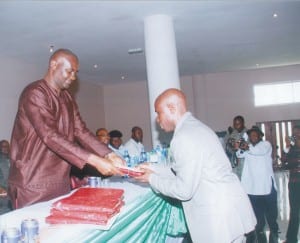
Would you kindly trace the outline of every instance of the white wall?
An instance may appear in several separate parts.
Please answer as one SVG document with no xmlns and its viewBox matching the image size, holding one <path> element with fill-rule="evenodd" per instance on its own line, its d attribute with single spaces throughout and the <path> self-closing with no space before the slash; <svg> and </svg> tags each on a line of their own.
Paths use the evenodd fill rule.
<svg viewBox="0 0 300 243">
<path fill-rule="evenodd" d="M 254 107 L 254 97 L 253 88 L 254 84 L 267 83 L 294 80 L 300 80 L 300 65 L 288 66 L 290 67 L 265 69 L 249 71 L 231 72 L 213 74 L 201 75 L 194 77 L 194 90 L 197 101 L 196 103 L 201 106 L 201 102 L 204 102 L 204 108 L 196 110 L 196 115 L 215 130 L 222 130 L 232 124 L 232 118 L 237 115 L 243 115 L 246 121 L 246 125 L 249 127 L 255 124 L 255 122 L 275 120 L 300 119 L 300 104 L 282 105 L 263 107 Z M 201 95 L 205 93 L 203 98 Z"/>
<path fill-rule="evenodd" d="M 3 139 L 10 140 L 11 133 L 14 119 L 16 114 L 19 96 L 24 87 L 29 83 L 33 81 L 38 79 L 42 75 L 41 70 L 36 70 L 35 67 L 26 63 L 21 63 L 17 60 L 10 59 L 6 58 L 0 58 L 0 65 L 1 81 L 0 98 L 1 99 L 0 106 L 0 140 Z"/>
<path fill-rule="evenodd" d="M 45 60 L 45 70 L 37 70 L 35 66 L 26 63 L 22 63 L 17 60 L 8 59 L 1 58 L 0 61 L 1 85 L 0 94 L 0 140 L 5 139 L 10 140 L 13 124 L 17 110 L 19 96 L 24 88 L 26 86 L 30 83 L 43 77 L 47 68 L 47 60 Z M 81 114 L 87 125 L 93 133 L 99 127 L 105 126 L 104 112 L 102 88 L 101 86 L 91 84 L 84 82 L 80 82 L 72 88 L 76 90 L 76 96 Z"/>
<path fill-rule="evenodd" d="M 300 74 L 300 65 L 286 67 L 263 69 L 259 70 L 221 73 L 181 77 L 181 87 L 187 96 L 189 109 L 201 120 L 217 131 L 224 130 L 232 123 L 232 118 L 239 114 L 244 116 L 248 127 L 259 121 L 273 120 L 300 119 L 300 108 L 299 104 L 254 108 L 252 85 L 258 83 L 264 83 L 291 80 L 299 80 Z M 151 148 L 150 116 L 149 112 L 148 95 L 146 81 L 115 85 L 99 86 L 80 81 L 77 88 L 76 97 L 83 120 L 85 120 L 88 127 L 93 132 L 100 127 L 105 127 L 110 130 L 115 129 L 121 130 L 124 134 L 123 138 L 124 142 L 129 139 L 132 126 L 139 125 L 144 131 L 144 142 L 147 149 Z M 42 77 L 46 70 L 36 70 L 34 66 L 22 63 L 15 60 L 0 60 L 0 70 L 2 79 L 0 93 L 0 139 L 10 139 L 10 136 L 14 118 L 17 110 L 17 104 L 20 93 L 27 84 Z"/>
<path fill-rule="evenodd" d="M 75 91 L 75 97 L 78 104 L 79 110 L 83 120 L 85 121 L 86 125 L 94 134 L 98 128 L 105 127 L 105 119 L 103 93 L 103 89 L 101 86 L 93 84 L 86 82 L 81 82 L 79 81 Z"/>
<path fill-rule="evenodd" d="M 300 108 L 299 104 L 264 107 L 258 108 L 254 107 L 253 84 L 292 80 L 298 80 L 300 76 L 300 65 L 286 67 L 263 69 L 249 71 L 229 72 L 181 77 L 181 85 L 182 89 L 186 94 L 188 101 L 189 110 L 193 112 L 197 117 L 216 131 L 226 130 L 229 125 L 232 125 L 233 116 L 240 115 L 245 116 L 246 124 L 249 128 L 258 121 L 277 120 L 300 119 Z M 129 131 L 133 125 L 140 125 L 144 131 L 144 142 L 149 150 L 151 146 L 150 120 L 146 81 L 136 83 L 105 86 L 103 90 L 104 94 L 106 124 L 107 128 L 112 129 L 117 128 L 123 132 L 125 141 L 130 135 Z"/>
<path fill-rule="evenodd" d="M 138 126 L 143 129 L 144 137 L 144 144 L 149 150 L 152 146 L 151 140 L 150 123 L 150 111 L 148 101 L 148 94 L 146 82 L 137 82 L 133 83 L 114 85 L 110 85 L 104 86 L 103 90 L 104 96 L 104 107 L 106 128 L 109 130 L 118 129 L 123 133 L 123 141 L 124 143 L 130 138 L 131 134 L 131 128 L 134 126 Z"/>
</svg>

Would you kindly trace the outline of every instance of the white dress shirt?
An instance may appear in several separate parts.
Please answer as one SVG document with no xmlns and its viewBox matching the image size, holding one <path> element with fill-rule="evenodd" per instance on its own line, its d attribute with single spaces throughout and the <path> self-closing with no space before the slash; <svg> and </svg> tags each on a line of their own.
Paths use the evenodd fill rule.
<svg viewBox="0 0 300 243">
<path fill-rule="evenodd" d="M 125 151 L 125 149 L 123 145 L 120 146 L 119 149 L 114 148 L 114 147 L 109 144 L 108 146 L 112 151 L 118 155 L 123 158 Z"/>
<path fill-rule="evenodd" d="M 130 138 L 125 144 L 124 146 L 126 150 L 127 149 L 130 156 L 131 157 L 136 156 L 140 156 L 140 154 L 144 149 L 144 145 L 142 143 L 138 142 L 137 142 L 132 138 Z"/>
<path fill-rule="evenodd" d="M 240 150 L 237 151 L 236 154 L 238 158 L 245 158 L 243 171 L 242 173 L 241 182 L 247 194 L 254 195 L 266 195 L 270 194 L 272 186 L 272 180 L 276 189 L 273 169 L 272 164 L 272 147 L 269 141 L 261 141 L 254 146 L 251 143 L 249 146 L 249 150 L 243 152 Z"/>
</svg>

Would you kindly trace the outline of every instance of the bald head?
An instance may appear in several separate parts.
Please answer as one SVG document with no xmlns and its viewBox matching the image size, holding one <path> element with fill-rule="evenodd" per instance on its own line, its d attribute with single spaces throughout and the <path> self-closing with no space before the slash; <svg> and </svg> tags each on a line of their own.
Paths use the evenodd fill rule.
<svg viewBox="0 0 300 243">
<path fill-rule="evenodd" d="M 177 89 L 173 88 L 172 89 L 168 89 L 159 95 L 155 101 L 155 111 L 157 114 L 157 122 L 163 130 L 167 131 L 172 131 L 175 129 L 176 125 L 181 118 L 186 112 L 187 111 L 186 98 L 183 92 Z"/>
<path fill-rule="evenodd" d="M 49 60 L 49 65 L 50 65 L 52 61 L 58 61 L 59 59 L 63 57 L 66 58 L 70 58 L 75 59 L 78 63 L 78 57 L 73 52 L 68 49 L 59 49 L 55 51 L 51 56 Z"/>
<path fill-rule="evenodd" d="M 67 49 L 58 49 L 58 50 L 54 52 L 50 58 L 49 63 L 48 70 L 44 78 L 48 83 L 51 86 L 59 92 L 64 89 L 68 89 L 72 83 L 76 80 L 77 76 L 76 76 L 79 68 L 79 64 L 78 57 L 71 51 Z"/>
<path fill-rule="evenodd" d="M 159 104 L 163 104 L 167 106 L 172 104 L 176 106 L 179 110 L 180 113 L 185 113 L 187 109 L 186 106 L 186 99 L 185 95 L 181 90 L 173 88 L 169 89 L 168 89 L 161 93 L 157 98 L 155 102 L 155 105 Z"/>
</svg>

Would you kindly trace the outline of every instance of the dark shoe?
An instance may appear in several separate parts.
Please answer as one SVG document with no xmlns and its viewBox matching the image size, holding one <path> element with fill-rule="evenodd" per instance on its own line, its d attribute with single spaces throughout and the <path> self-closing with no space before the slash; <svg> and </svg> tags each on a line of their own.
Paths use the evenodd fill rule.
<svg viewBox="0 0 300 243">
<path fill-rule="evenodd" d="M 270 232 L 269 239 L 269 243 L 278 243 L 278 233 L 276 233 Z"/>
<path fill-rule="evenodd" d="M 253 231 L 249 233 L 248 233 L 244 236 L 246 236 L 246 243 L 257 243 L 256 233 L 257 232 Z"/>
<path fill-rule="evenodd" d="M 256 233 L 257 237 L 257 242 L 260 243 L 267 243 L 267 238 L 265 232 L 258 232 Z"/>
</svg>

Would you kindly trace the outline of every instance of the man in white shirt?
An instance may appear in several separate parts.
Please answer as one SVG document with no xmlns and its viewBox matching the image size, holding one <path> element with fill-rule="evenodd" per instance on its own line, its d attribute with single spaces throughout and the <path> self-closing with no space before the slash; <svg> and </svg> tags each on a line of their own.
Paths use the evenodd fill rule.
<svg viewBox="0 0 300 243">
<path fill-rule="evenodd" d="M 148 182 L 155 191 L 167 196 L 180 200 L 182 204 L 188 228 L 191 236 L 192 242 L 197 243 L 235 243 L 243 241 L 244 234 L 253 230 L 255 226 L 256 222 L 255 216 L 248 198 L 241 185 L 238 178 L 232 171 L 230 163 L 218 138 L 214 131 L 198 120 L 187 110 L 186 98 L 183 92 L 177 89 L 168 89 L 158 96 L 155 102 L 155 111 L 157 115 L 156 121 L 164 131 L 169 132 L 175 131 L 170 145 L 170 149 L 174 162 L 170 165 L 157 164 L 155 165 L 140 165 L 145 171 L 145 175 L 135 178 L 143 182 Z"/>
<path fill-rule="evenodd" d="M 277 222 L 277 193 L 272 164 L 272 147 L 269 141 L 263 141 L 262 138 L 264 134 L 257 126 L 253 126 L 247 133 L 249 137 L 249 144 L 245 145 L 241 150 L 239 144 L 235 145 L 237 150 L 236 154 L 238 158 L 245 158 L 241 182 L 245 190 L 249 197 L 257 219 L 257 224 L 255 228 L 255 233 L 249 235 L 249 238 L 253 238 L 257 237 L 258 242 L 267 242 L 264 229 L 266 224 L 265 220 L 266 218 L 270 229 L 269 243 L 278 243 L 278 234 L 279 228 Z"/>
<path fill-rule="evenodd" d="M 247 129 L 245 126 L 245 121 L 243 116 L 239 115 L 233 118 L 233 128 L 230 127 L 231 129 L 228 128 L 228 132 L 225 137 L 224 139 L 226 152 L 230 160 L 233 170 L 233 172 L 237 174 L 240 180 L 242 172 L 244 163 L 244 159 L 242 158 L 237 158 L 236 155 L 235 143 L 247 142 L 248 140 Z"/>
<path fill-rule="evenodd" d="M 126 142 L 124 146 L 127 151 L 128 149 L 129 156 L 131 157 L 136 156 L 140 156 L 141 152 L 144 151 L 144 145 L 142 144 L 143 136 L 143 132 L 141 128 L 137 126 L 134 126 L 131 131 L 132 131 L 132 134 L 130 139 Z"/>
<path fill-rule="evenodd" d="M 125 151 L 122 139 L 123 134 L 118 130 L 113 130 L 109 132 L 110 142 L 108 146 L 108 147 L 118 155 L 121 157 L 123 157 Z"/>
</svg>

